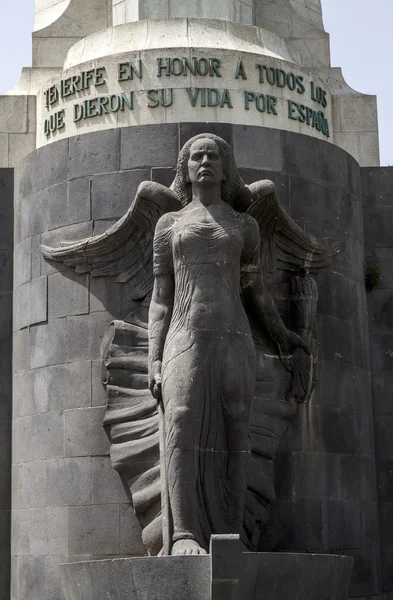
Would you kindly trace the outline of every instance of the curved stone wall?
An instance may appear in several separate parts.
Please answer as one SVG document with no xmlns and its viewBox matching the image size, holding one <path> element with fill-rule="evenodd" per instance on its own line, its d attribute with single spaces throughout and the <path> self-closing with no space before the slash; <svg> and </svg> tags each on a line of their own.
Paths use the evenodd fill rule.
<svg viewBox="0 0 393 600">
<path fill-rule="evenodd" d="M 113 24 L 118 25 L 129 22 L 150 18 L 158 19 L 179 17 L 216 18 L 253 24 L 253 11 L 252 0 L 223 0 L 219 3 L 212 2 L 208 2 L 201 0 L 188 0 L 186 3 L 180 0 L 173 2 L 157 2 L 154 0 L 112 0 L 113 4 Z"/>
<path fill-rule="evenodd" d="M 393 456 L 391 439 L 393 439 L 393 405 L 392 401 L 393 371 L 393 242 L 392 234 L 393 213 L 393 167 L 362 169 L 362 180 L 366 260 L 371 260 L 374 253 L 378 262 L 382 278 L 368 296 L 371 365 L 375 436 L 376 465 L 378 488 L 380 532 L 382 591 L 393 595 L 393 530 L 392 526 L 393 514 Z"/>
<path fill-rule="evenodd" d="M 10 592 L 10 576 L 11 492 L 12 419 L 12 300 L 13 278 L 13 206 L 14 178 L 13 169 L 0 168 L 0 218 L 1 228 L 0 251 L 0 306 L 1 324 L 0 347 L 1 364 L 0 385 L 0 600 L 8 600 Z"/>
<path fill-rule="evenodd" d="M 37 105 L 37 148 L 68 137 L 109 129 L 153 124 L 176 123 L 183 121 L 242 124 L 281 129 L 333 142 L 335 128 L 332 95 L 315 71 L 303 68 L 299 53 L 290 51 L 287 43 L 277 36 L 263 29 L 229 21 L 214 19 L 175 18 L 163 21 L 153 19 L 135 22 L 98 32 L 75 44 L 68 53 L 63 72 L 48 80 L 38 94 Z"/>
<path fill-rule="evenodd" d="M 354 554 L 359 559 L 352 595 L 365 595 L 376 586 L 373 566 L 365 556 L 377 556 L 377 536 L 367 317 L 363 277 L 363 232 L 358 165 L 348 154 L 330 144 L 298 134 L 256 127 L 223 124 L 185 123 L 146 126 L 108 130 L 62 140 L 35 152 L 24 159 L 17 184 L 15 273 L 14 372 L 13 534 L 13 600 L 62 600 L 59 563 L 90 557 L 105 557 L 142 554 L 139 529 L 118 475 L 110 468 L 109 443 L 102 429 L 105 398 L 99 379 L 101 340 L 107 324 L 114 318 L 124 318 L 130 305 L 126 287 L 77 274 L 63 266 L 55 269 L 41 258 L 39 243 L 51 245 L 101 232 L 126 211 L 141 180 L 151 179 L 170 185 L 180 145 L 193 135 L 207 130 L 219 134 L 233 145 L 238 164 L 247 183 L 267 176 L 275 180 L 283 205 L 303 228 L 320 237 L 346 241 L 346 249 L 318 280 L 320 293 L 319 326 L 321 347 L 320 388 L 311 405 L 303 407 L 281 446 L 277 477 L 279 500 L 273 512 L 272 528 L 263 538 L 274 549 Z"/>
</svg>

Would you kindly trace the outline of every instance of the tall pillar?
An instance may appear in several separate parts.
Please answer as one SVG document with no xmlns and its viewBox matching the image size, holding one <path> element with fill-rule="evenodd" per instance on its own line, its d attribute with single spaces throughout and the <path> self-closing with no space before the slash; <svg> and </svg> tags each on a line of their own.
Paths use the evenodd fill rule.
<svg viewBox="0 0 393 600">
<path fill-rule="evenodd" d="M 299 53 L 303 64 L 312 67 L 325 67 L 330 66 L 330 53 L 329 36 L 324 29 L 322 17 L 321 0 L 255 0 L 255 10 L 254 21 L 256 25 L 272 31 L 282 38 L 287 40 L 291 47 Z"/>
<path fill-rule="evenodd" d="M 321 0 L 255 0 L 256 23 L 265 28 L 269 22 L 269 29 L 271 23 L 276 23 L 276 33 L 286 37 L 285 32 L 289 30 L 293 24 L 293 21 L 297 14 L 304 22 L 304 26 L 314 27 L 324 31 L 322 12 Z"/>
<path fill-rule="evenodd" d="M 0 385 L 0 600 L 9 600 L 10 584 L 11 491 L 11 460 L 12 418 L 12 299 L 13 231 L 13 169 L 8 168 L 0 169 L 0 221 L 1 225 L 0 240 L 0 354 L 1 362 Z"/>
<path fill-rule="evenodd" d="M 32 49 L 33 67 L 46 69 L 51 68 L 62 67 L 68 51 L 78 40 L 112 25 L 111 0 L 36 0 L 35 11 L 35 24 L 33 34 L 33 45 Z"/>
<path fill-rule="evenodd" d="M 393 219 L 393 166 L 384 168 L 362 169 L 365 251 L 369 268 L 369 288 L 368 299 L 371 362 L 375 441 L 380 527 L 381 575 L 383 592 L 391 594 L 393 590 L 393 532 L 392 528 L 393 510 L 393 457 L 391 440 L 393 435 L 393 405 L 392 401 L 393 373 L 393 249 L 391 226 Z"/>
<path fill-rule="evenodd" d="M 221 2 L 216 2 L 209 0 L 113 0 L 113 21 L 114 25 L 118 25 L 139 20 L 150 18 L 156 19 L 182 17 L 213 19 L 221 19 L 234 21 L 238 21 L 249 24 L 253 24 L 253 0 L 221 0 Z"/>
<path fill-rule="evenodd" d="M 35 5 L 35 22 L 34 29 L 36 30 L 46 26 L 53 22 L 57 20 L 61 14 L 65 11 L 67 7 L 70 3 L 70 0 L 36 0 Z"/>
</svg>

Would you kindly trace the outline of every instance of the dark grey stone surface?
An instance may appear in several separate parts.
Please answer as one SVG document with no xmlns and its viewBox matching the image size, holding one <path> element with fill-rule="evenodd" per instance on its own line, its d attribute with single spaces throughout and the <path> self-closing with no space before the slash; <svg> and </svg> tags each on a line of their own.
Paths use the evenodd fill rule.
<svg viewBox="0 0 393 600">
<path fill-rule="evenodd" d="M 171 599 L 206 600 L 259 600 L 266 597 L 272 600 L 339 600 L 346 600 L 353 562 L 350 558 L 341 556 L 303 554 L 242 553 L 239 539 L 230 539 L 231 536 L 212 536 L 210 556 L 180 557 L 157 557 L 93 561 L 63 564 L 61 568 L 67 600 L 103 600 L 111 596 L 119 600 L 167 600 Z"/>
<path fill-rule="evenodd" d="M 232 136 L 234 149 L 238 167 L 249 169 L 260 169 L 262 165 L 264 169 L 271 171 L 284 172 L 284 146 L 280 130 L 268 130 L 263 137 L 258 135 L 258 127 L 239 126 L 234 128 Z"/>
<path fill-rule="evenodd" d="M 170 187 L 175 177 L 176 170 L 172 168 L 168 168 L 162 167 L 164 168 L 153 168 L 151 171 L 151 179 L 156 182 L 166 186 L 166 187 Z"/>
<path fill-rule="evenodd" d="M 178 133 L 179 137 L 179 143 L 177 151 L 193 136 L 198 135 L 207 131 L 224 139 L 228 144 L 233 145 L 233 136 L 235 129 L 231 124 L 212 123 L 208 125 L 205 123 L 186 123 L 179 123 L 179 129 Z"/>
<path fill-rule="evenodd" d="M 48 318 L 52 319 L 89 313 L 89 299 L 88 276 L 84 275 L 77 276 L 73 273 L 69 273 L 65 276 L 61 273 L 55 273 L 46 278 L 43 277 L 39 279 L 47 279 L 48 283 L 48 303 L 49 311 Z"/>
<path fill-rule="evenodd" d="M 303 177 L 314 180 L 322 180 L 321 149 L 322 144 L 315 139 L 309 141 L 305 136 L 295 136 L 288 132 L 282 132 L 283 160 L 283 172 L 295 176 Z M 334 146 L 333 154 L 337 150 Z M 304 205 L 304 202 L 300 202 L 300 205 Z"/>
<path fill-rule="evenodd" d="M 14 299 L 14 328 L 17 330 L 36 324 L 45 322 L 47 318 L 48 295 L 47 291 L 48 287 L 48 282 L 46 277 L 39 277 L 22 285 L 15 290 Z M 2 326 L 0 317 L 0 328 Z M 34 297 L 34 302 L 31 301 Z"/>
<path fill-rule="evenodd" d="M 57 507 L 69 506 L 90 505 L 92 502 L 91 477 L 90 459 L 87 457 L 82 457 L 75 460 L 64 458 L 49 460 L 46 464 L 46 501 L 48 506 Z"/>
<path fill-rule="evenodd" d="M 120 166 L 121 170 L 175 166 L 179 149 L 178 140 L 178 125 L 174 124 L 169 124 L 164 128 L 160 125 L 149 125 L 144 127 L 143 135 L 141 136 L 137 128 L 121 128 L 121 159 Z"/>
<path fill-rule="evenodd" d="M 273 511 L 273 523 L 270 533 L 277 549 L 287 549 L 296 542 L 304 550 L 315 545 L 326 548 L 331 544 L 325 533 L 326 502 L 334 501 L 337 514 L 346 514 L 347 502 L 367 503 L 367 510 L 375 515 L 377 510 L 372 423 L 366 297 L 363 281 L 363 224 L 360 200 L 360 171 L 356 163 L 343 152 L 323 143 L 319 149 L 313 148 L 314 156 L 304 163 L 309 165 L 309 169 L 297 164 L 297 158 L 292 145 L 293 157 L 287 155 L 283 174 L 266 172 L 265 176 L 282 182 L 283 194 L 289 188 L 287 205 L 291 215 L 312 234 L 334 240 L 346 240 L 346 251 L 339 255 L 332 267 L 318 277 L 319 291 L 319 326 L 321 361 L 319 370 L 320 384 L 311 406 L 292 426 L 281 446 L 283 452 L 295 451 L 294 462 L 284 455 L 276 477 L 278 486 L 279 500 Z M 370 538 L 366 541 L 357 534 L 356 529 L 359 522 L 355 520 L 351 526 L 353 535 L 338 530 L 336 543 L 349 554 L 355 548 L 362 548 L 357 557 L 358 564 L 353 581 L 353 590 L 360 594 L 360 589 L 379 591 L 378 560 L 378 527 L 374 524 Z M 294 509 L 294 492 L 297 503 L 312 502 L 305 510 L 301 504 L 297 506 L 299 522 L 304 524 L 300 531 L 296 519 L 288 516 Z M 242 175 L 246 181 L 259 179 L 255 172 L 243 168 Z M 299 156 L 309 156 L 309 149 L 300 149 Z M 288 523 L 284 529 L 280 529 L 280 523 Z M 338 409 L 352 408 L 349 412 Z M 338 418 L 342 411 L 343 421 Z"/>
<path fill-rule="evenodd" d="M 139 184 L 143 181 L 150 179 L 150 169 L 138 169 L 131 171 L 124 171 L 119 173 L 107 174 L 94 177 L 92 183 L 92 217 L 94 220 L 99 219 L 122 217 L 128 210 L 135 196 Z"/>
<path fill-rule="evenodd" d="M 105 311 L 91 313 L 87 315 L 70 316 L 66 320 L 66 341 L 62 347 L 66 350 L 67 362 L 81 361 L 87 358 L 92 359 L 99 359 L 101 355 L 101 344 L 106 328 L 112 320 L 112 316 Z"/>
<path fill-rule="evenodd" d="M 58 141 L 48 154 L 48 149 L 42 148 L 31 154 L 27 158 L 24 164 L 23 175 L 19 180 L 19 189 L 16 190 L 21 198 L 29 197 L 32 193 L 43 190 L 67 180 L 69 167 L 68 163 L 69 145 L 69 139 Z M 47 159 L 50 155 L 50 160 Z"/>
<path fill-rule="evenodd" d="M 12 272 L 13 266 L 13 219 L 14 169 L 0 169 L 0 315 L 0 354 L 1 366 L 0 389 L 0 600 L 8 600 L 10 592 L 10 580 L 11 496 L 12 406 L 12 341 L 10 334 L 13 328 L 12 300 L 13 278 Z"/>
<path fill-rule="evenodd" d="M 276 187 L 278 196 L 282 205 L 288 213 L 290 210 L 290 193 L 289 195 L 290 180 L 289 176 L 282 173 L 279 173 L 265 169 L 259 169 L 239 168 L 240 174 L 244 181 L 247 185 L 263 179 L 269 179 L 273 181 Z"/>
<path fill-rule="evenodd" d="M 69 139 L 69 155 L 67 158 L 67 166 L 69 166 L 69 178 L 70 180 L 85 176 L 111 172 L 119 170 L 119 164 L 120 156 L 119 149 L 120 131 L 119 129 L 105 131 L 95 132 L 91 134 L 74 137 Z M 61 179 L 66 180 L 67 176 Z"/>
<path fill-rule="evenodd" d="M 65 343 L 66 327 L 66 319 L 58 319 L 47 322 L 49 324 L 41 324 L 31 327 L 30 332 L 30 343 L 27 351 L 30 357 L 29 366 L 33 369 L 45 366 L 60 364 L 64 363 L 66 358 L 66 347 Z"/>
<path fill-rule="evenodd" d="M 375 251 L 380 267 L 382 278 L 375 289 L 367 294 L 369 314 L 370 346 L 371 356 L 376 465 L 379 507 L 379 518 L 381 558 L 382 592 L 393 592 L 393 538 L 392 534 L 393 500 L 392 460 L 393 412 L 392 392 L 393 376 L 393 322 L 392 318 L 393 270 L 393 243 L 391 227 L 393 223 L 393 168 L 361 168 L 363 199 L 364 226 L 366 255 Z"/>
<path fill-rule="evenodd" d="M 65 455 L 70 457 L 91 456 L 101 456 L 109 454 L 109 445 L 107 437 L 102 427 L 104 416 L 104 409 L 101 407 L 91 407 L 80 409 L 65 411 Z"/>
<path fill-rule="evenodd" d="M 184 595 L 191 600 L 204 600 L 210 598 L 210 563 L 209 556 L 201 557 L 152 558 L 120 559 L 109 561 L 65 564 L 62 568 L 62 573 L 67 600 L 80 598 L 76 595 L 80 589 L 83 600 L 104 600 L 115 590 L 117 600 L 149 600 L 153 597 L 157 600 L 166 600 L 170 598 L 180 598 Z"/>
<path fill-rule="evenodd" d="M 275 525 L 263 540 L 273 539 L 276 547 L 301 550 L 316 547 L 328 553 L 331 545 L 358 558 L 351 595 L 361 597 L 382 594 L 378 577 L 378 531 L 376 515 L 376 489 L 373 448 L 372 415 L 368 332 L 364 325 L 367 301 L 362 285 L 364 259 L 359 169 L 354 159 L 332 145 L 295 134 L 250 127 L 186 123 L 179 125 L 150 126 L 88 134 L 39 150 L 25 160 L 17 203 L 16 244 L 24 243 L 18 250 L 18 260 L 22 267 L 19 284 L 55 274 L 58 269 L 40 259 L 39 244 L 57 245 L 55 241 L 80 239 L 106 229 L 128 202 L 126 182 L 136 182 L 146 167 L 152 179 L 169 185 L 180 145 L 191 136 L 209 130 L 232 143 L 238 161 L 244 163 L 241 173 L 247 184 L 267 176 L 274 181 L 284 206 L 306 231 L 330 242 L 346 240 L 346 249 L 320 279 L 319 319 L 321 336 L 320 386 L 310 406 L 304 409 L 282 442 L 279 476 L 279 500 L 272 516 Z M 29 510 L 47 507 L 47 496 L 23 473 L 24 466 L 68 460 L 82 476 L 73 489 L 80 490 L 85 476 L 76 466 L 81 460 L 90 461 L 93 490 L 92 504 L 72 507 L 66 490 L 55 497 L 57 508 L 67 508 L 69 547 L 65 556 L 51 554 L 47 548 L 45 556 L 31 557 L 23 533 L 13 575 L 15 600 L 53 600 L 53 589 L 61 600 L 56 576 L 58 564 L 88 549 L 88 555 L 100 555 L 107 542 L 99 531 L 103 518 L 114 524 L 116 516 L 129 524 L 114 535 L 108 534 L 108 549 L 112 555 L 142 552 L 137 526 L 125 495 L 120 503 L 121 488 L 113 486 L 113 492 L 100 490 L 106 467 L 100 466 L 101 454 L 107 454 L 101 435 L 89 442 L 84 438 L 99 424 L 88 407 L 103 406 L 103 394 L 97 379 L 101 338 L 108 322 L 115 317 L 124 318 L 128 293 L 112 293 L 112 288 L 91 279 L 88 288 L 89 313 L 63 317 L 55 296 L 48 297 L 49 321 L 14 332 L 14 369 L 21 388 L 16 397 L 14 431 L 15 490 L 31 486 L 31 496 L 18 492 L 20 506 L 14 518 L 14 532 L 27 531 L 30 526 Z M 372 334 L 381 370 L 373 371 L 374 400 L 378 400 L 382 416 L 390 414 L 388 389 L 391 340 L 389 331 Z M 367 169 L 362 184 L 370 198 L 370 214 L 363 215 L 366 226 L 378 199 L 392 193 L 388 169 L 380 180 L 377 170 Z M 64 443 L 63 455 L 54 440 L 46 450 L 32 438 L 32 424 L 40 432 L 42 411 L 51 422 L 59 418 L 58 434 Z M 393 277 L 391 251 L 374 243 L 386 273 L 384 284 L 389 287 Z M 385 543 L 382 566 L 384 585 L 389 586 L 393 562 L 393 550 Z M 389 478 L 388 463 L 380 467 L 378 485 L 385 481 L 384 501 L 388 502 Z M 115 182 L 116 201 L 106 203 L 105 173 Z M 77 534 L 82 523 L 89 524 L 95 532 L 90 543 Z M 369 517 L 368 535 L 359 537 L 359 518 Z M 348 425 L 348 440 L 338 415 L 341 410 Z M 247 160 L 247 152 L 255 143 L 260 150 Z M 26 403 L 23 398 L 27 388 L 35 399 Z M 157 153 L 151 155 L 151 139 L 157 140 Z M 329 538 L 326 533 L 327 518 L 334 527 Z M 50 392 L 47 398 L 42 393 L 47 380 Z M 366 182 L 367 177 L 374 178 L 376 189 Z M 44 572 L 45 585 L 34 574 Z M 383 209 L 389 214 L 389 202 L 385 200 Z M 373 243 L 380 237 L 372 228 Z M 294 497 L 291 485 L 296 472 Z M 391 323 L 386 313 L 381 322 Z M 47 457 L 32 461 L 32 455 Z M 94 224 L 91 209 L 97 211 Z M 351 520 L 349 506 L 355 511 Z M 81 414 L 80 427 L 76 412 Z M 58 543 L 61 549 L 61 527 Z"/>
</svg>

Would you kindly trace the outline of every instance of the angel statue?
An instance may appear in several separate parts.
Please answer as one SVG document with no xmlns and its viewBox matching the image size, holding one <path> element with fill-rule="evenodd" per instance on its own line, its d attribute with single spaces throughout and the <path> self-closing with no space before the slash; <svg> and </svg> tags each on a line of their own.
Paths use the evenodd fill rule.
<svg viewBox="0 0 393 600">
<path fill-rule="evenodd" d="M 258 550 L 260 524 L 266 520 L 274 497 L 273 460 L 283 434 L 296 412 L 297 403 L 308 399 L 314 385 L 316 285 L 308 273 L 326 266 L 338 249 L 328 248 L 298 227 L 281 207 L 272 182 L 264 179 L 247 187 L 240 177 L 231 147 L 220 137 L 207 133 L 192 137 L 180 151 L 176 176 L 170 189 L 155 182 L 142 182 L 126 215 L 101 235 L 56 248 L 42 247 L 44 258 L 61 262 L 97 277 L 116 277 L 119 284 L 131 282 L 133 305 L 124 321 L 113 321 L 103 341 L 103 380 L 107 390 L 107 409 L 104 424 L 110 436 L 112 464 L 126 482 L 132 504 L 142 527 L 142 538 L 149 555 L 185 555 L 206 554 L 213 533 L 238 533 L 247 548 Z M 291 330 L 284 323 L 263 280 L 276 267 L 281 272 L 291 272 Z M 281 398 L 272 398 L 265 382 L 275 383 L 281 380 Z M 278 356 L 269 381 L 269 355 Z"/>
</svg>

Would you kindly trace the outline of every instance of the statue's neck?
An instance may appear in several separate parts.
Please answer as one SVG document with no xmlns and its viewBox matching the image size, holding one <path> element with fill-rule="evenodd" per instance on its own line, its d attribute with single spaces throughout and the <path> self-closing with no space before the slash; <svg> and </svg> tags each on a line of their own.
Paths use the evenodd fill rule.
<svg viewBox="0 0 393 600">
<path fill-rule="evenodd" d="M 221 184 L 219 185 L 206 186 L 192 185 L 192 202 L 196 204 L 201 204 L 206 207 L 208 207 L 222 202 L 221 195 Z"/>
</svg>

